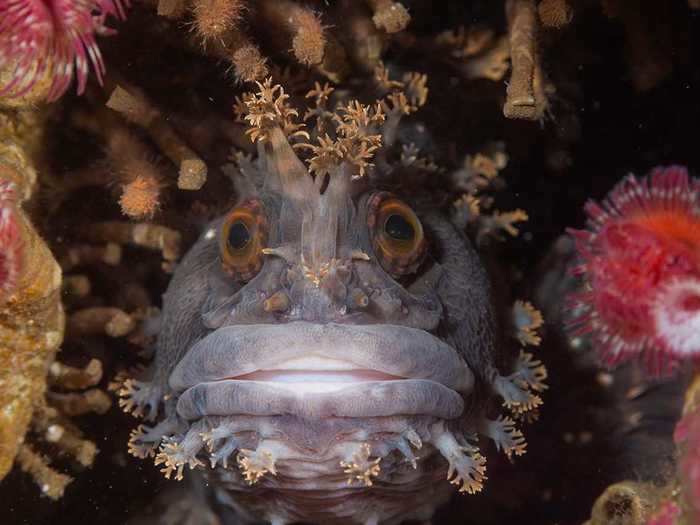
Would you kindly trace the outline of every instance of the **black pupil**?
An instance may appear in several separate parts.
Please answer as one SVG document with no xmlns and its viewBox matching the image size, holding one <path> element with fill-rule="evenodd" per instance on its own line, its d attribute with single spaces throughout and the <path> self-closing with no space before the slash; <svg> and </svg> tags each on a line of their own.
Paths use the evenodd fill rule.
<svg viewBox="0 0 700 525">
<path fill-rule="evenodd" d="M 245 247 L 250 240 L 250 234 L 248 228 L 244 223 L 239 221 L 231 225 L 228 236 L 228 243 L 232 249 L 239 250 Z"/>
<path fill-rule="evenodd" d="M 409 241 L 414 239 L 415 233 L 413 226 L 403 216 L 396 214 L 392 214 L 386 220 L 384 228 L 386 233 L 392 238 L 396 240 Z"/>
</svg>

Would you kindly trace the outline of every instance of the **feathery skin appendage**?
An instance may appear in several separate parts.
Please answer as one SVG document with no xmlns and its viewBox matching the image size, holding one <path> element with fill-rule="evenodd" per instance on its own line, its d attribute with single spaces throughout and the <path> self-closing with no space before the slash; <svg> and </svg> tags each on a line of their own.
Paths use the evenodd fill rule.
<svg viewBox="0 0 700 525">
<path fill-rule="evenodd" d="M 119 405 L 126 413 L 130 413 L 135 417 L 139 418 L 143 417 L 146 421 L 154 421 L 157 416 L 160 405 L 163 400 L 163 389 L 154 383 L 132 379 L 125 380 L 118 392 L 119 400 Z"/>
<path fill-rule="evenodd" d="M 209 457 L 211 468 L 215 468 L 220 463 L 224 469 L 228 468 L 229 464 L 229 458 L 234 455 L 236 451 L 240 449 L 240 442 L 233 436 L 225 437 L 222 444 L 215 449 L 208 445 L 208 447 L 211 452 Z"/>
<path fill-rule="evenodd" d="M 205 444 L 202 435 L 208 427 L 206 421 L 198 421 L 192 425 L 184 437 L 165 437 L 160 447 L 159 452 L 155 457 L 154 463 L 156 466 L 163 465 L 161 471 L 168 480 L 174 474 L 174 480 L 179 481 L 183 479 L 184 466 L 188 466 L 192 469 L 205 466 L 197 457 L 197 454 L 204 448 Z"/>
<path fill-rule="evenodd" d="M 527 444 L 524 436 L 522 432 L 515 427 L 516 423 L 512 418 L 505 416 L 499 416 L 497 420 L 485 420 L 484 425 L 483 434 L 489 437 L 495 444 L 497 450 L 502 451 L 511 459 L 513 455 L 522 457 L 526 452 Z"/>
<path fill-rule="evenodd" d="M 541 341 L 541 337 L 537 332 L 540 327 L 545 323 L 542 314 L 528 301 L 518 300 L 514 302 L 512 309 L 512 316 L 513 324 L 516 330 L 515 336 L 523 346 L 529 345 L 538 346 Z"/>
<path fill-rule="evenodd" d="M 439 451 L 448 463 L 447 479 L 453 484 L 458 486 L 460 493 L 476 494 L 482 490 L 483 482 L 487 479 L 485 475 L 486 469 L 486 460 L 480 453 L 478 447 L 466 443 L 460 444 L 453 433 L 447 429 L 443 421 L 433 426 L 431 430 L 431 442 Z"/>
<path fill-rule="evenodd" d="M 262 441 L 255 450 L 245 449 L 240 450 L 237 457 L 237 463 L 245 480 L 249 485 L 253 485 L 257 483 L 267 474 L 276 475 L 275 465 L 277 460 L 277 455 L 274 446 L 267 450 L 265 441 Z"/>
<path fill-rule="evenodd" d="M 543 404 L 541 397 L 531 392 L 528 384 L 524 383 L 519 374 L 515 373 L 508 376 L 497 376 L 494 381 L 493 386 L 494 390 L 503 398 L 503 406 L 510 410 L 514 417 L 520 417 L 525 413 L 534 410 Z"/>
<path fill-rule="evenodd" d="M 534 359 L 533 354 L 521 351 L 516 362 L 514 375 L 517 381 L 524 387 L 540 393 L 548 388 L 544 381 L 547 379 L 547 370 L 545 366 L 541 361 Z"/>
<path fill-rule="evenodd" d="M 128 446 L 128 450 L 131 455 L 141 458 L 150 457 L 154 457 L 164 437 L 180 434 L 184 433 L 183 424 L 173 417 L 165 419 L 153 427 L 141 424 L 131 431 Z"/>
<path fill-rule="evenodd" d="M 146 431 L 145 425 L 139 425 L 130 432 L 128 443 L 128 453 L 137 458 L 144 459 L 148 457 L 154 457 L 159 446 L 160 442 L 160 437 L 158 442 L 148 443 L 143 441 Z"/>
<path fill-rule="evenodd" d="M 357 450 L 353 452 L 350 460 L 346 461 L 341 461 L 340 464 L 344 474 L 348 475 L 347 484 L 350 485 L 358 481 L 364 486 L 369 487 L 373 485 L 373 478 L 377 477 L 381 470 L 380 464 L 382 457 L 371 459 L 371 447 L 369 443 L 362 443 Z"/>
</svg>

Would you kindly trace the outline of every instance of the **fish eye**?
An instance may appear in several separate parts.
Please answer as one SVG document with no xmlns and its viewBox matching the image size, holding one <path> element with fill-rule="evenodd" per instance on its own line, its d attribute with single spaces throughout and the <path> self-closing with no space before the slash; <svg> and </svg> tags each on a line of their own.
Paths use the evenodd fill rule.
<svg viewBox="0 0 700 525">
<path fill-rule="evenodd" d="M 409 221 L 401 215 L 393 214 L 388 216 L 384 224 L 384 232 L 392 238 L 399 241 L 410 241 L 414 239 L 415 235 L 415 230 Z"/>
<path fill-rule="evenodd" d="M 228 240 L 229 248 L 233 250 L 242 250 L 250 241 L 250 233 L 247 226 L 243 221 L 239 220 L 229 227 Z"/>
<path fill-rule="evenodd" d="M 266 244 L 269 229 L 266 216 L 261 202 L 257 199 L 250 199 L 230 211 L 224 220 L 221 231 L 219 244 L 223 267 L 224 271 L 236 279 L 242 281 L 248 281 L 258 273 L 262 267 L 263 261 L 263 255 L 262 251 Z"/>
<path fill-rule="evenodd" d="M 383 268 L 390 274 L 396 277 L 415 272 L 423 260 L 426 252 L 426 243 L 421 222 L 411 207 L 388 192 L 378 192 L 372 196 L 368 202 L 368 219 L 374 252 Z"/>
</svg>

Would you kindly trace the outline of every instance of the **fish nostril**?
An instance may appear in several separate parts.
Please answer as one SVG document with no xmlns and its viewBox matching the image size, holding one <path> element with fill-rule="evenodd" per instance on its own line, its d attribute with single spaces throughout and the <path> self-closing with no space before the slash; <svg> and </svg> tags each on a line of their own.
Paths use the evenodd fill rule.
<svg viewBox="0 0 700 525">
<path fill-rule="evenodd" d="M 351 291 L 350 296 L 350 304 L 352 307 L 364 309 L 369 305 L 369 298 L 366 293 L 359 289 L 360 288 L 356 288 Z"/>
</svg>

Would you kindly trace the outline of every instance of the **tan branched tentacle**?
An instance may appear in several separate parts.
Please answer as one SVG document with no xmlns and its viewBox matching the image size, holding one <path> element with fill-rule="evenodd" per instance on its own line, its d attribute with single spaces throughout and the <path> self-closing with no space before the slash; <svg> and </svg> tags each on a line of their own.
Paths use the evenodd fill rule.
<svg viewBox="0 0 700 525">
<path fill-rule="evenodd" d="M 373 485 L 373 479 L 377 477 L 381 470 L 380 463 L 382 458 L 378 457 L 374 459 L 370 459 L 371 453 L 371 446 L 367 443 L 363 443 L 353 455 L 351 461 L 341 461 L 339 465 L 343 468 L 343 472 L 348 476 L 347 483 L 349 485 L 358 481 L 364 486 L 368 487 Z"/>
</svg>

